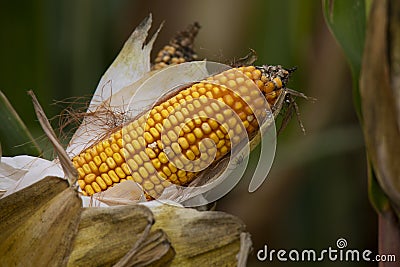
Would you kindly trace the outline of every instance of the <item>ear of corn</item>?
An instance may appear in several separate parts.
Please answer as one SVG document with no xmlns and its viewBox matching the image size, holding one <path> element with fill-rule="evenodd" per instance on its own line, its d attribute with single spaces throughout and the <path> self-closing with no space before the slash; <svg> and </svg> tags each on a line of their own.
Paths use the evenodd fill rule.
<svg viewBox="0 0 400 267">
<path fill-rule="evenodd" d="M 196 22 L 194 24 L 187 26 L 189 27 L 185 30 L 177 33 L 175 37 L 170 41 L 168 45 L 164 46 L 158 53 L 153 65 L 152 69 L 156 70 L 161 69 L 169 65 L 173 65 L 185 62 L 189 62 L 197 59 L 197 55 L 193 49 L 193 43 L 196 36 L 201 26 Z"/>
<path fill-rule="evenodd" d="M 178 185 L 186 185 L 193 180 L 198 172 L 229 153 L 242 139 L 258 130 L 258 118 L 266 115 L 265 103 L 273 104 L 279 94 L 288 73 L 281 75 L 272 71 L 267 71 L 266 67 L 260 68 L 249 66 L 229 70 L 179 91 L 173 96 L 155 105 L 152 109 L 113 133 L 106 139 L 87 149 L 72 160 L 79 173 L 78 183 L 84 194 L 91 195 L 105 190 L 114 184 L 128 180 L 132 180 L 140 184 L 149 196 L 156 198 L 161 192 L 172 183 Z"/>
</svg>

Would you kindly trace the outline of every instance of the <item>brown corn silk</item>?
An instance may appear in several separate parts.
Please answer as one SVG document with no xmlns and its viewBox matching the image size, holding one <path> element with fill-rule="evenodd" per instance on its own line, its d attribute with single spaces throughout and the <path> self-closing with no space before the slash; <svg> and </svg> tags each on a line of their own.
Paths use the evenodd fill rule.
<svg viewBox="0 0 400 267">
<path fill-rule="evenodd" d="M 79 174 L 78 183 L 84 194 L 89 195 L 103 191 L 117 183 L 128 180 L 132 180 L 140 184 L 149 196 L 158 197 L 171 183 L 183 186 L 191 182 L 201 170 L 216 162 L 229 153 L 244 137 L 253 135 L 259 128 L 257 119 L 266 115 L 265 98 L 271 106 L 281 91 L 283 84 L 279 76 L 265 74 L 265 69 L 249 66 L 228 70 L 186 88 L 178 90 L 166 99 L 159 102 L 150 110 L 132 121 L 121 128 L 117 129 L 107 138 L 90 147 L 72 159 L 73 163 Z"/>
</svg>

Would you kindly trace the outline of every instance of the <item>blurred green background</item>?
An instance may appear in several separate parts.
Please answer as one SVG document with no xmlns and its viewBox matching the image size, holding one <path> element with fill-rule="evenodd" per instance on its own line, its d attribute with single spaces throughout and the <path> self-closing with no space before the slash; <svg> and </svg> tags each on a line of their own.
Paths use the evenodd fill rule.
<svg viewBox="0 0 400 267">
<path fill-rule="evenodd" d="M 203 26 L 196 41 L 196 49 L 200 57 L 227 63 L 246 54 L 249 48 L 256 50 L 259 64 L 280 64 L 287 67 L 298 66 L 288 86 L 319 99 L 316 103 L 299 100 L 299 104 L 303 122 L 307 131 L 305 137 L 294 119 L 279 137 L 275 161 L 267 179 L 259 190 L 251 194 L 247 192 L 249 179 L 245 177 L 234 190 L 218 202 L 218 209 L 237 215 L 246 223 L 248 231 L 252 234 L 254 250 L 249 259 L 249 266 L 264 266 L 254 256 L 266 243 L 270 249 L 324 249 L 330 246 L 335 248 L 337 238 L 347 238 L 349 248 L 370 249 L 377 252 L 377 218 L 368 201 L 365 153 L 362 134 L 352 105 L 351 76 L 343 54 L 327 29 L 322 14 L 321 2 L 315 0 L 255 1 L 175 1 L 125 1 L 88 0 L 59 1 L 41 0 L 43 1 L 3 2 L 0 11 L 1 34 L 0 65 L 0 87 L 34 135 L 40 140 L 42 133 L 36 120 L 31 102 L 25 91 L 33 89 L 49 117 L 59 114 L 65 106 L 53 104 L 58 101 L 73 97 L 89 96 L 94 91 L 101 76 L 111 63 L 130 34 L 140 21 L 151 12 L 155 27 L 165 20 L 165 25 L 155 45 L 155 51 L 162 47 L 176 31 L 183 29 L 196 20 Z M 377 266 L 364 263 L 333 263 L 326 261 L 313 264 L 319 266 Z M 313 266 L 309 263 L 280 263 L 275 260 L 268 266 Z M 13 155 L 12 150 L 2 143 L 4 155 Z"/>
</svg>

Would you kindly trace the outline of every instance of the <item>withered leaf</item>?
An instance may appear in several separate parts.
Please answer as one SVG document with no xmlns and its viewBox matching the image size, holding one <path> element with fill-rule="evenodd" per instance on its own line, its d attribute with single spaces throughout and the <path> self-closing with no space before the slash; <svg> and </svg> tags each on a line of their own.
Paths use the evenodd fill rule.
<svg viewBox="0 0 400 267">
<path fill-rule="evenodd" d="M 148 236 L 148 231 L 144 231 L 150 228 L 153 223 L 153 216 L 149 209 L 143 206 L 137 205 L 128 205 L 124 206 L 118 206 L 103 208 L 84 208 L 82 214 L 78 229 L 78 232 L 73 245 L 73 249 L 68 262 L 68 266 L 110 266 L 115 263 L 134 247 L 136 247 Z"/>
<path fill-rule="evenodd" d="M 65 265 L 65 261 L 70 251 L 72 242 L 75 235 L 81 212 L 81 202 L 75 190 L 69 187 L 67 182 L 62 179 L 54 177 L 48 177 L 22 190 L 17 192 L 5 198 L 0 201 L 0 214 L 1 218 L 0 229 L 0 244 L 1 266 L 60 266 Z"/>
<path fill-rule="evenodd" d="M 166 232 L 176 252 L 176 255 L 170 266 L 234 266 L 238 265 L 238 255 L 241 247 L 241 234 L 245 232 L 245 226 L 242 221 L 236 217 L 223 212 L 209 211 L 200 212 L 194 209 L 177 207 L 169 205 L 163 205 L 155 207 L 151 207 L 156 222 L 152 229 L 161 229 Z M 246 254 L 242 250 L 241 255 L 248 254 L 252 242 L 246 239 L 246 242 L 242 241 L 245 246 Z"/>
</svg>

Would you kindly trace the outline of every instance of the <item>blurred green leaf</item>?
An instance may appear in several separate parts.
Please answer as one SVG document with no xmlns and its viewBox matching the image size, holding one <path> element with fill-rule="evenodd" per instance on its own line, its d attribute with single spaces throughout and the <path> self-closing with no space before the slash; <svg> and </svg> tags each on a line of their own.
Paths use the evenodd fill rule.
<svg viewBox="0 0 400 267">
<path fill-rule="evenodd" d="M 0 140 L 3 154 L 9 156 L 13 155 L 26 154 L 34 156 L 38 156 L 41 154 L 41 150 L 22 120 L 12 106 L 4 94 L 0 90 L 0 120 L 2 124 L 0 128 Z"/>
<path fill-rule="evenodd" d="M 353 98 L 356 111 L 361 122 L 361 109 L 359 89 L 359 78 L 365 39 L 366 19 L 366 12 L 370 5 L 369 0 L 323 0 L 323 11 L 326 22 L 330 30 L 343 50 L 349 63 L 353 77 Z"/>
</svg>

